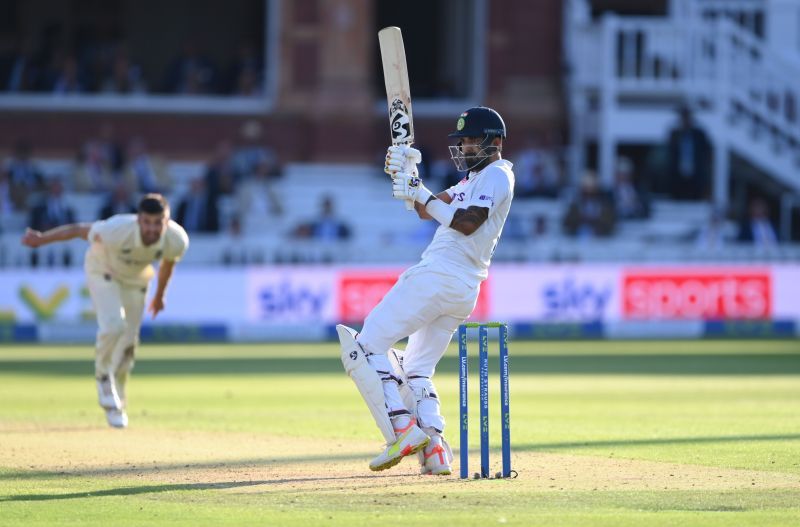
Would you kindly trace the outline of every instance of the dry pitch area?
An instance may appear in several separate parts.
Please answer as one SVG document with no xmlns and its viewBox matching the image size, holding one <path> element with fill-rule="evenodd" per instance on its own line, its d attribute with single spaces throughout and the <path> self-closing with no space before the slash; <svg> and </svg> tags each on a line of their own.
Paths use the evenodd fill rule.
<svg viewBox="0 0 800 527">
<path fill-rule="evenodd" d="M 9 428 L 3 428 L 4 442 L 0 463 L 4 468 L 36 473 L 52 473 L 67 477 L 80 476 L 122 481 L 206 485 L 211 488 L 240 488 L 239 492 L 264 492 L 291 488 L 299 492 L 369 490 L 405 484 L 421 484 L 444 490 L 455 484 L 522 486 L 531 491 L 566 490 L 629 490 L 633 488 L 660 490 L 700 490 L 791 489 L 800 492 L 800 475 L 776 472 L 579 455 L 527 452 L 514 454 L 514 468 L 523 475 L 518 481 L 460 482 L 455 476 L 438 478 L 418 476 L 416 462 L 410 459 L 391 470 L 375 474 L 366 469 L 367 462 L 380 445 L 375 441 L 334 442 L 318 439 L 291 439 L 243 433 L 176 432 L 137 430 L 117 431 L 104 428 L 68 429 Z"/>
<path fill-rule="evenodd" d="M 418 475 L 415 459 L 382 473 L 370 473 L 366 463 L 380 449 L 379 437 L 354 389 L 341 371 L 333 346 L 193 347 L 144 348 L 131 388 L 131 428 L 123 431 L 107 429 L 94 404 L 90 355 L 82 348 L 0 348 L 0 525 L 107 524 L 112 516 L 116 525 L 368 525 L 401 522 L 405 525 L 430 525 L 432 517 L 465 525 L 505 524 L 516 525 L 797 525 L 800 520 L 800 358 L 795 342 L 766 342 L 737 347 L 727 343 L 595 343 L 589 344 L 517 343 L 512 348 L 512 420 L 513 464 L 520 477 L 509 481 L 461 481 L 455 476 L 440 478 Z M 439 387 L 449 422 L 457 422 L 455 364 L 450 358 L 441 365 Z M 478 462 L 476 451 L 471 458 L 473 472 Z M 493 471 L 500 458 L 494 450 Z"/>
</svg>

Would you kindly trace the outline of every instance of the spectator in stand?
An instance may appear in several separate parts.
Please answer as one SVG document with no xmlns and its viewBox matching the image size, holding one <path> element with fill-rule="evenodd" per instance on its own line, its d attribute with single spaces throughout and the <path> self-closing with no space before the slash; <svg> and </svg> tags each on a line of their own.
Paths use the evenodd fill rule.
<svg viewBox="0 0 800 527">
<path fill-rule="evenodd" d="M 172 61 L 168 68 L 164 87 L 167 93 L 186 94 L 194 95 L 215 93 L 216 71 L 210 60 L 198 51 L 196 44 L 192 41 L 185 41 L 181 54 Z"/>
<path fill-rule="evenodd" d="M 748 217 L 741 221 L 737 238 L 739 242 L 752 244 L 758 249 L 762 250 L 775 248 L 778 244 L 778 237 L 769 217 L 768 207 L 766 201 L 761 198 L 756 198 L 750 204 Z"/>
<path fill-rule="evenodd" d="M 554 198 L 558 195 L 561 176 L 556 154 L 546 138 L 548 136 L 531 133 L 526 140 L 525 147 L 514 156 L 514 171 L 516 176 L 515 191 L 515 197 L 537 197 Z"/>
<path fill-rule="evenodd" d="M 15 145 L 13 155 L 6 161 L 3 171 L 7 176 L 9 198 L 16 211 L 24 211 L 28 210 L 30 200 L 38 193 L 44 191 L 44 181 L 43 174 L 32 159 L 32 149 L 30 143 L 24 139 L 19 139 Z"/>
<path fill-rule="evenodd" d="M 685 104 L 679 109 L 680 119 L 680 125 L 670 132 L 668 143 L 669 156 L 668 161 L 668 172 L 670 180 L 672 197 L 679 200 L 699 200 L 708 199 L 710 190 L 711 144 L 705 132 L 694 123 L 691 108 Z"/>
<path fill-rule="evenodd" d="M 547 237 L 549 233 L 548 220 L 547 216 L 540 214 L 536 214 L 533 219 L 533 238 L 542 238 Z"/>
<path fill-rule="evenodd" d="M 230 141 L 226 140 L 222 140 L 217 145 L 213 155 L 206 167 L 204 176 L 209 194 L 218 198 L 222 196 L 230 196 L 234 194 L 238 182 L 233 164 L 232 146 Z"/>
<path fill-rule="evenodd" d="M 47 182 L 47 191 L 40 202 L 31 209 L 29 225 L 33 230 L 44 231 L 75 222 L 74 210 L 64 201 L 64 185 L 60 178 L 54 177 Z M 70 252 L 65 247 L 62 255 L 62 261 L 65 266 L 69 266 L 71 262 Z M 39 254 L 34 250 L 31 254 L 31 265 L 35 267 L 39 264 Z M 48 264 L 52 266 L 56 257 L 52 249 L 47 254 Z"/>
<path fill-rule="evenodd" d="M 584 238 L 607 237 L 613 234 L 616 219 L 612 199 L 600 188 L 596 174 L 590 171 L 582 179 L 579 192 L 572 199 L 563 220 L 564 229 L 569 236 Z"/>
<path fill-rule="evenodd" d="M 99 211 L 98 219 L 104 220 L 118 214 L 135 214 L 139 211 L 137 205 L 133 202 L 130 191 L 127 184 L 122 181 L 118 181 L 115 185 L 113 190 Z"/>
<path fill-rule="evenodd" d="M 74 212 L 70 206 L 64 201 L 64 185 L 60 178 L 54 177 L 49 180 L 47 184 L 47 191 L 42 200 L 31 209 L 30 224 L 31 228 L 38 230 L 48 230 L 69 223 L 74 223 Z"/>
<path fill-rule="evenodd" d="M 281 202 L 275 190 L 275 182 L 276 176 L 271 164 L 264 159 L 256 168 L 252 177 L 244 181 L 238 188 L 238 209 L 247 216 L 255 218 L 265 218 L 269 216 L 280 216 L 283 212 Z"/>
<path fill-rule="evenodd" d="M 78 155 L 76 169 L 74 175 L 74 190 L 80 192 L 105 193 L 111 191 L 117 178 L 111 166 L 111 162 L 104 150 L 102 143 L 96 140 L 89 140 L 83 146 Z"/>
<path fill-rule="evenodd" d="M 236 57 L 232 60 L 227 72 L 224 91 L 235 95 L 250 96 L 263 96 L 263 88 L 262 75 L 263 63 L 255 52 L 255 47 L 250 43 L 246 42 L 242 42 L 239 46 Z"/>
<path fill-rule="evenodd" d="M 347 224 L 337 218 L 334 211 L 334 204 L 331 196 L 324 196 L 321 205 L 321 211 L 319 217 L 311 222 L 298 225 L 293 232 L 294 238 L 307 239 L 312 239 L 325 242 L 348 240 L 351 236 L 351 229 Z"/>
<path fill-rule="evenodd" d="M 53 74 L 52 93 L 58 95 L 80 94 L 86 91 L 86 87 L 80 76 L 79 64 L 75 56 L 70 53 L 60 58 Z"/>
<path fill-rule="evenodd" d="M 2 233 L 7 220 L 12 216 L 15 210 L 11 196 L 11 186 L 8 177 L 8 173 L 4 170 L 0 170 L 0 233 Z"/>
<path fill-rule="evenodd" d="M 181 201 L 177 209 L 175 221 L 182 225 L 187 232 L 202 233 L 213 233 L 219 231 L 219 218 L 216 200 L 207 192 L 204 177 L 196 177 L 191 182 L 189 192 Z"/>
<path fill-rule="evenodd" d="M 695 245 L 697 249 L 708 251 L 715 251 L 720 249 L 727 245 L 730 240 L 724 211 L 717 207 L 712 207 L 709 214 L 708 222 L 699 229 L 695 237 Z"/>
<path fill-rule="evenodd" d="M 621 219 L 644 219 L 649 217 L 650 209 L 650 204 L 644 193 L 635 186 L 634 179 L 634 167 L 632 162 L 628 157 L 619 156 L 617 160 L 615 174 L 615 185 L 613 193 L 614 203 L 617 217 Z"/>
<path fill-rule="evenodd" d="M 113 123 L 106 122 L 101 125 L 97 141 L 104 157 L 107 159 L 112 171 L 115 175 L 121 173 L 125 164 L 125 159 L 121 141 L 117 139 L 116 132 Z"/>
<path fill-rule="evenodd" d="M 131 62 L 126 50 L 120 47 L 114 53 L 111 65 L 110 70 L 101 83 L 101 91 L 106 93 L 117 94 L 140 94 L 146 92 L 146 84 L 142 76 L 142 72 L 141 67 Z"/>
<path fill-rule="evenodd" d="M 265 164 L 269 166 L 270 173 L 277 176 L 281 170 L 275 153 L 264 144 L 262 125 L 259 121 L 253 119 L 243 122 L 240 131 L 240 142 L 233 155 L 233 165 L 238 180 L 246 179 L 253 175 L 259 166 Z"/>
<path fill-rule="evenodd" d="M 238 215 L 234 215 L 229 221 L 227 236 L 225 236 L 223 242 L 225 246 L 223 250 L 222 263 L 227 266 L 234 265 L 245 265 L 249 262 L 247 249 L 244 245 L 242 238 L 243 237 L 241 220 Z"/>
<path fill-rule="evenodd" d="M 127 154 L 127 165 L 124 170 L 124 180 L 131 189 L 142 194 L 153 193 L 166 194 L 171 188 L 171 182 L 164 162 L 160 157 L 149 155 L 145 141 L 140 137 L 135 137 L 129 142 Z"/>
<path fill-rule="evenodd" d="M 241 72 L 238 78 L 234 94 L 243 97 L 264 97 L 264 89 L 257 71 L 253 69 L 246 69 Z"/>
<path fill-rule="evenodd" d="M 0 59 L 0 89 L 10 92 L 31 92 L 40 90 L 43 79 L 43 73 L 40 63 L 36 58 L 34 40 L 29 36 L 17 42 L 15 50 L 9 55 Z"/>
</svg>

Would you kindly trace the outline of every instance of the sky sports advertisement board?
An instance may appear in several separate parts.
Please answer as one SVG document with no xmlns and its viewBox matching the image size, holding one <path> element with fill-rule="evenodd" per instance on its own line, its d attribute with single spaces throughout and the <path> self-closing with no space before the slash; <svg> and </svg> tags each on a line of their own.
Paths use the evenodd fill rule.
<svg viewBox="0 0 800 527">
<path fill-rule="evenodd" d="M 800 321 L 800 265 L 668 265 L 650 266 L 628 265 L 535 265 L 495 264 L 483 286 L 472 320 L 495 320 L 516 324 L 607 324 L 649 321 Z M 403 267 L 314 266 L 254 267 L 235 270 L 178 267 L 168 292 L 166 310 L 157 318 L 161 323 L 269 326 L 318 326 L 346 322 L 358 325 L 395 282 Z M 88 322 L 93 319 L 93 309 L 81 270 L 44 269 L 0 272 L 0 321 L 19 324 Z"/>
</svg>

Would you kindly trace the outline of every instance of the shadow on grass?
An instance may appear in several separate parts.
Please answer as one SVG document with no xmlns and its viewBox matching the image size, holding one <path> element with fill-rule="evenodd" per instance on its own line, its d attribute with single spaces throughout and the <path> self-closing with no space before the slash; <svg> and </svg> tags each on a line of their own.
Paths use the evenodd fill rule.
<svg viewBox="0 0 800 527">
<path fill-rule="evenodd" d="M 578 354 L 539 355 L 510 357 L 511 374 L 642 374 L 665 375 L 777 375 L 800 374 L 800 355 L 786 354 L 753 353 L 725 355 L 715 354 L 600 354 L 596 355 Z M 145 375 L 247 374 L 252 375 L 315 374 L 342 374 L 342 367 L 339 357 L 323 358 L 318 357 L 308 358 L 275 357 L 253 358 L 218 358 L 144 360 L 136 361 L 136 376 Z M 0 374 L 93 375 L 93 360 L 0 360 Z M 448 356 L 437 367 L 438 372 L 457 373 L 457 358 Z M 476 358 L 471 368 L 478 368 Z"/>
<path fill-rule="evenodd" d="M 86 469 L 76 469 L 53 471 L 15 471 L 9 474 L 0 473 L 0 480 L 10 480 L 47 479 L 57 477 L 77 476 L 82 477 L 139 475 L 150 474 L 162 474 L 174 471 L 188 472 L 195 470 L 227 470 L 243 468 L 268 469 L 272 467 L 286 465 L 312 463 L 333 463 L 345 461 L 356 461 L 363 460 L 365 465 L 376 454 L 372 452 L 357 452 L 355 453 L 333 454 L 329 453 L 323 454 L 290 456 L 277 458 L 273 457 L 264 457 L 232 460 L 228 461 L 189 462 L 157 464 L 147 464 L 105 467 Z"/>
<path fill-rule="evenodd" d="M 383 478 L 402 477 L 398 475 L 364 475 L 360 476 L 346 475 L 347 476 L 327 477 L 292 478 L 284 478 L 271 480 L 237 481 L 206 483 L 201 482 L 197 483 L 150 485 L 121 487 L 94 491 L 59 494 L 27 494 L 4 496 L 0 496 L 0 502 L 16 502 L 62 500 L 105 497 L 114 496 L 125 496 L 168 492 L 191 491 L 218 490 L 264 485 L 271 485 L 323 481 L 339 481 L 346 482 L 355 479 L 374 478 Z"/>
<path fill-rule="evenodd" d="M 800 434 L 774 434 L 776 435 L 732 436 L 690 437 L 664 438 L 628 439 L 593 441 L 586 441 L 516 444 L 512 444 L 512 450 L 523 451 L 544 451 L 587 448 L 662 445 L 700 444 L 768 441 L 787 441 L 800 440 Z"/>
</svg>

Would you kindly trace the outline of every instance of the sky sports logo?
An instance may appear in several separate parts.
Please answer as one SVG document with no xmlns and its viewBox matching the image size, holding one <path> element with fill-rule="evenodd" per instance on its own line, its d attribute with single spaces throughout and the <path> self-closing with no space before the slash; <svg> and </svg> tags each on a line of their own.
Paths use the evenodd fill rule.
<svg viewBox="0 0 800 527">
<path fill-rule="evenodd" d="M 656 271 L 650 270 L 630 271 L 625 273 L 623 279 L 623 317 L 629 319 L 697 319 L 710 320 L 733 319 L 765 319 L 771 317 L 773 306 L 771 274 L 767 271 L 709 270 L 699 269 L 695 270 Z"/>
</svg>

